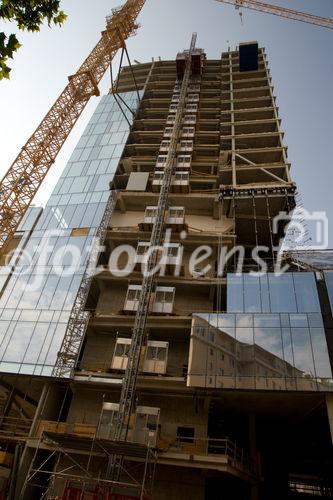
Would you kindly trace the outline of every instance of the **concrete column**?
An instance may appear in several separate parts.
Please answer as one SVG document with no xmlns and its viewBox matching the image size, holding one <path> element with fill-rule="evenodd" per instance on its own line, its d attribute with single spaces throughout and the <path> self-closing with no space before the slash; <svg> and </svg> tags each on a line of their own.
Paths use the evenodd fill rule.
<svg viewBox="0 0 333 500">
<path fill-rule="evenodd" d="M 327 412 L 329 423 L 332 445 L 333 443 L 333 394 L 327 394 L 326 397 L 326 402 Z"/>
<path fill-rule="evenodd" d="M 231 114 L 231 120 L 232 126 L 231 124 L 232 146 L 232 156 L 231 160 L 232 168 L 232 183 L 234 187 L 237 183 L 236 163 L 235 148 L 236 150 L 235 141 L 235 125 L 234 102 L 234 96 L 233 73 L 233 68 L 232 66 L 233 62 L 231 53 L 229 53 L 229 67 L 230 89 L 230 100 L 231 104 L 230 108 Z"/>
<path fill-rule="evenodd" d="M 35 453 L 35 448 L 29 446 L 29 441 L 25 446 L 22 453 L 19 465 L 15 493 L 15 499 L 23 498 L 24 494 L 23 489 L 25 481 L 27 475 Z M 51 385 L 50 382 L 46 382 L 43 388 L 34 417 L 32 424 L 30 429 L 29 438 L 34 438 L 44 409 Z"/>
<path fill-rule="evenodd" d="M 258 460 L 257 447 L 256 424 L 256 417 L 252 413 L 249 417 L 249 448 L 250 453 L 249 453 L 251 461 L 255 464 L 255 471 L 258 475 Z M 251 500 L 258 500 L 259 494 L 258 483 L 256 483 L 251 485 Z"/>
</svg>

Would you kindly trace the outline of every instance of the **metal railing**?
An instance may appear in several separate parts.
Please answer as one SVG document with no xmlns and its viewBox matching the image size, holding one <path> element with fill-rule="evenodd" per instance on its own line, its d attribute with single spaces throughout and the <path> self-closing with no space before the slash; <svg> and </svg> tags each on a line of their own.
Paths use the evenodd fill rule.
<svg viewBox="0 0 333 500">
<path fill-rule="evenodd" d="M 254 473 L 256 469 L 255 464 L 250 458 L 247 452 L 245 452 L 243 448 L 239 447 L 235 442 L 228 438 L 203 438 L 180 436 L 172 438 L 161 436 L 159 441 L 158 446 L 162 452 L 175 452 L 194 455 L 225 457 L 232 462 L 232 466 L 236 467 L 242 466 Z"/>
</svg>

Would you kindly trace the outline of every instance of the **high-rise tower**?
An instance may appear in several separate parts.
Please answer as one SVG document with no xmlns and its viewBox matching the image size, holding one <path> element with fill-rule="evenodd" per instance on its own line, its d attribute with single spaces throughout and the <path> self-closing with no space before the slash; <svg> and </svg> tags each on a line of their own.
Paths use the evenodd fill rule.
<svg viewBox="0 0 333 500">
<path fill-rule="evenodd" d="M 307 498 L 308 493 L 331 499 L 333 387 L 332 380 L 332 274 L 293 266 L 279 274 L 279 244 L 295 202 L 295 185 L 292 181 L 265 50 L 252 41 L 222 54 L 219 60 L 208 60 L 201 48 L 179 53 L 175 60 L 150 62 L 123 69 L 116 82 L 116 93 L 103 96 L 44 210 L 31 209 L 16 235 L 17 253 L 2 274 L 3 287 L 0 302 L 2 412 L 0 418 L 2 492 L 9 491 L 9 498 L 114 499 L 261 499 Z"/>
</svg>

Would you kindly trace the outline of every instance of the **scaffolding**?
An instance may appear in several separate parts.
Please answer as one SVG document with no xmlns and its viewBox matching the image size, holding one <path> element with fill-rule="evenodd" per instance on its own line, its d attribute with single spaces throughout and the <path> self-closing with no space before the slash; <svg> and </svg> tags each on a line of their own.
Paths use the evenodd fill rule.
<svg viewBox="0 0 333 500">
<path fill-rule="evenodd" d="M 116 203 L 116 193 L 112 191 L 107 202 L 101 223 L 97 231 L 87 262 L 86 268 L 72 308 L 67 327 L 53 370 L 52 376 L 58 378 L 72 378 L 77 360 L 88 324 L 90 316 L 89 312 L 84 309 L 94 275 L 94 271 L 97 264 L 99 255 L 105 239 L 109 222 Z"/>
<path fill-rule="evenodd" d="M 126 441 L 128 433 L 130 419 L 135 400 L 135 391 L 142 348 L 146 342 L 146 325 L 155 278 L 153 273 L 158 257 L 158 248 L 162 243 L 166 211 L 168 207 L 168 200 L 176 156 L 187 92 L 192 66 L 191 56 L 195 46 L 197 34 L 193 33 L 191 42 L 190 50 L 185 53 L 186 62 L 173 129 L 170 139 L 170 143 L 165 162 L 163 180 L 159 196 L 155 219 L 150 240 L 150 247 L 154 249 L 149 256 L 142 282 L 138 306 L 132 331 L 132 340 L 129 350 L 127 367 L 123 378 L 117 418 L 113 438 L 117 441 Z M 114 479 L 119 478 L 120 470 L 123 456 L 112 455 L 109 461 L 108 474 Z"/>
<path fill-rule="evenodd" d="M 53 500 L 61 498 L 65 500 L 74 498 L 78 500 L 102 498 L 108 500 L 119 500 L 136 499 L 145 500 L 151 498 L 152 487 L 154 481 L 157 453 L 154 449 L 143 444 L 131 442 L 119 442 L 107 439 L 98 438 L 96 434 L 92 437 L 66 433 L 44 431 L 39 438 L 30 443 L 31 447 L 35 448 L 33 460 L 31 462 L 26 476 L 21 495 L 24 495 L 29 487 L 45 489 L 39 498 Z M 121 477 L 116 481 L 108 478 L 106 474 L 108 460 L 115 454 L 123 457 L 123 462 L 120 468 Z M 101 464 L 105 464 L 105 470 L 101 465 L 96 471 L 91 468 L 93 458 Z M 46 458 L 40 453 L 47 450 Z M 45 481 L 40 481 L 43 476 Z"/>
<path fill-rule="evenodd" d="M 174 174 L 177 154 L 191 72 L 195 73 L 198 68 L 198 58 L 201 65 L 202 50 L 195 53 L 196 34 L 193 34 L 189 51 L 183 52 L 186 62 L 182 78 L 175 81 L 181 89 L 173 127 L 163 168 L 163 177 L 149 244 L 155 251 L 151 252 L 143 275 L 137 311 L 135 315 L 127 366 L 123 377 L 118 411 L 115 418 L 111 439 L 101 439 L 95 431 L 94 437 L 85 437 L 71 434 L 68 428 L 64 433 L 43 431 L 33 445 L 35 450 L 23 488 L 23 494 L 29 486 L 34 486 L 34 481 L 41 475 L 46 475 L 50 478 L 42 498 L 55 498 L 58 479 L 66 480 L 66 484 L 62 499 L 77 489 L 80 499 L 84 497 L 84 490 L 93 496 L 100 494 L 109 499 L 119 499 L 118 494 L 126 498 L 150 499 L 157 454 L 156 450 L 148 444 L 139 444 L 131 441 L 128 434 L 135 401 L 137 380 L 142 349 L 147 343 L 146 324 L 155 283 L 154 270 L 159 255 L 158 250 L 163 240 L 165 228 L 165 216 L 168 209 L 168 200 Z M 108 225 L 117 200 L 117 194 L 114 190 L 110 195 L 103 218 L 96 235 L 95 240 L 75 302 L 52 376 L 59 378 L 72 378 L 89 320 L 89 313 L 84 309 L 101 247 L 105 239 Z M 98 472 L 91 472 L 92 457 L 102 457 L 103 464 Z M 131 472 L 132 467 L 142 469 L 142 475 L 139 481 Z M 87 457 L 85 466 L 74 457 L 80 453 Z M 64 457 L 71 465 L 61 466 Z M 113 94 L 117 94 L 117 85 L 112 85 Z M 46 449 L 48 450 L 45 460 L 40 459 Z M 74 483 L 81 483 L 80 490 Z M 73 471 L 77 467 L 79 472 Z"/>
</svg>

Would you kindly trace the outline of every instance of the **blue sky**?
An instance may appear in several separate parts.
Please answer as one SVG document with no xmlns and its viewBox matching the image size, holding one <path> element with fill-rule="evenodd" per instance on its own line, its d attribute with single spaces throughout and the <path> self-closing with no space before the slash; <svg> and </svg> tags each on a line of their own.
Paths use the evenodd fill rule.
<svg viewBox="0 0 333 500">
<path fill-rule="evenodd" d="M 139 19 L 141 26 L 137 35 L 128 41 L 129 56 L 141 62 L 149 61 L 153 57 L 173 59 L 178 51 L 188 47 L 192 32 L 198 31 L 197 46 L 204 47 L 209 58 L 217 58 L 230 46 L 234 49 L 241 41 L 256 40 L 266 48 L 281 117 L 293 177 L 298 184 L 305 208 L 310 211 L 326 210 L 329 221 L 333 220 L 332 172 L 333 106 L 332 92 L 333 84 L 333 64 L 332 54 L 333 30 L 326 29 L 243 9 L 243 25 L 238 14 L 232 6 L 222 4 L 214 0 L 147 0 Z M 69 17 L 63 28 L 43 28 L 40 34 L 19 33 L 19 37 L 23 46 L 14 59 L 11 80 L 0 82 L 0 176 L 4 174 L 23 145 L 65 86 L 69 75 L 75 71 L 97 41 L 105 24 L 105 17 L 118 3 L 111 0 L 80 1 L 64 0 L 60 3 Z M 35 202 L 39 204 L 45 203 L 96 105 L 98 98 L 92 98 L 60 154 L 55 165 L 38 193 Z M 270 0 L 275 4 L 333 18 L 333 0 Z M 102 94 L 107 92 L 110 83 L 108 74 L 103 80 L 100 87 Z M 0 30 L 4 29 L 8 34 L 16 30 L 14 25 L 2 23 Z M 333 247 L 333 229 L 328 239 Z"/>
</svg>

